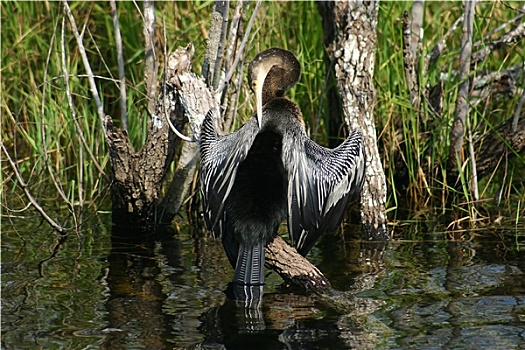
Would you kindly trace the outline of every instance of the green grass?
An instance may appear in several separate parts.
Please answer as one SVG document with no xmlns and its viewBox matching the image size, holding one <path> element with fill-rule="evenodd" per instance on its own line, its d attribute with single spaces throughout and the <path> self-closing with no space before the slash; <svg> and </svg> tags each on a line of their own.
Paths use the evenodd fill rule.
<svg viewBox="0 0 525 350">
<path fill-rule="evenodd" d="M 470 203 L 472 192 L 470 184 L 470 162 L 461 171 L 461 183 L 459 191 L 444 183 L 448 154 L 450 126 L 453 120 L 458 81 L 452 79 L 444 81 L 443 110 L 441 118 L 434 117 L 425 103 L 421 114 L 413 108 L 405 84 L 402 53 L 401 20 L 403 10 L 410 11 L 411 3 L 382 2 L 379 14 L 377 64 L 375 79 L 377 91 L 377 122 L 378 132 L 381 136 L 379 142 L 386 164 L 387 177 L 390 181 L 391 204 L 398 205 L 399 197 L 403 197 L 403 204 L 419 210 L 428 206 L 444 210 L 450 201 L 443 201 L 443 194 L 453 197 L 452 205 L 464 210 L 466 203 Z M 462 2 L 427 2 L 425 6 L 423 55 L 429 52 L 463 11 Z M 503 99 L 504 107 L 497 100 L 489 100 L 470 111 L 470 124 L 473 135 L 489 131 L 491 125 L 496 125 L 511 117 L 516 107 L 518 97 Z M 482 2 L 477 5 L 474 28 L 474 42 L 481 41 L 487 33 L 518 14 L 500 3 L 492 2 Z M 514 197 L 523 199 L 524 193 L 522 172 L 524 164 L 523 159 L 518 157 L 511 164 L 513 182 L 502 183 L 501 169 L 496 169 L 494 178 L 489 182 L 490 175 L 479 182 L 479 187 L 484 199 L 490 199 L 503 186 L 512 184 L 513 190 L 507 192 L 506 198 Z M 421 78 L 421 86 L 438 84 L 442 72 L 450 74 L 457 68 L 461 42 L 461 25 L 447 41 L 447 48 L 436 64 L 430 68 L 427 76 Z M 491 71 L 505 69 L 524 61 L 525 52 L 520 44 L 514 44 L 496 52 L 477 65 L 476 69 Z M 407 188 L 403 190 L 395 179 L 400 171 L 393 159 L 402 152 L 402 164 L 407 170 Z M 474 205 L 467 205 L 466 213 L 472 213 Z M 510 6 L 519 7 L 519 2 Z"/>
<path fill-rule="evenodd" d="M 58 2 L 2 2 L 1 94 L 2 140 L 15 158 L 35 197 L 47 203 L 64 201 L 64 196 L 72 205 L 81 200 L 98 209 L 107 193 L 107 181 L 88 156 L 88 149 L 109 174 L 108 156 L 101 127 L 89 90 L 78 48 L 67 23 L 66 34 L 67 66 L 74 103 L 74 111 L 87 143 L 86 148 L 80 140 L 67 99 L 61 64 L 61 45 L 62 5 Z M 460 190 L 455 190 L 445 183 L 449 127 L 452 122 L 458 85 L 456 80 L 444 81 L 443 115 L 437 119 L 423 102 L 421 112 L 413 108 L 406 88 L 402 55 L 401 18 L 403 10 L 410 10 L 412 2 L 380 2 L 375 78 L 376 96 L 376 126 L 389 188 L 389 207 L 403 208 L 417 216 L 424 210 L 439 214 L 455 207 L 463 215 L 471 215 L 474 207 L 470 203 L 470 166 L 464 168 Z M 309 131 L 318 143 L 327 144 L 331 136 L 327 126 L 331 113 L 327 108 L 325 54 L 321 19 L 314 1 L 299 2 L 264 2 L 254 27 L 254 33 L 247 44 L 246 62 L 264 48 L 278 46 L 295 51 L 303 67 L 302 79 L 288 96 L 299 103 Z M 118 121 L 120 115 L 116 50 L 109 2 L 75 2 L 70 5 L 80 28 L 85 25 L 84 41 L 106 113 Z M 146 137 L 147 113 L 144 82 L 144 54 L 141 16 L 132 2 L 117 2 L 123 42 L 128 96 L 128 135 L 136 149 L 140 149 Z M 200 73 L 206 47 L 210 16 L 213 5 L 212 1 L 156 2 L 157 25 L 156 46 L 160 70 L 164 43 L 171 51 L 192 41 L 195 46 L 194 72 Z M 481 198 L 494 211 L 491 199 L 503 188 L 502 200 L 499 209 L 512 221 L 525 214 L 522 203 L 525 199 L 524 159 L 518 157 L 506 165 L 506 176 L 502 165 L 479 183 Z M 430 51 L 464 9 L 461 2 L 427 2 L 425 6 L 423 55 Z M 471 131 L 476 134 L 484 133 L 511 116 L 517 104 L 518 96 L 490 101 L 473 109 L 470 116 Z M 475 43 L 492 30 L 517 14 L 500 2 L 481 2 L 476 7 Z M 461 40 L 461 25 L 447 42 L 447 48 L 437 62 L 421 80 L 422 87 L 436 85 L 444 72 L 450 74 L 456 69 Z M 517 43 L 497 52 L 478 64 L 477 69 L 501 70 L 525 61 L 524 43 Z M 237 118 L 231 128 L 239 127 L 253 112 L 254 100 L 244 78 Z M 21 193 L 7 165 L 2 163 L 4 200 L 8 203 Z M 402 168 L 406 170 L 406 183 L 398 182 Z M 166 24 L 167 43 L 163 42 L 163 18 Z M 246 19 L 250 18 L 254 3 L 250 3 Z M 510 6 L 519 7 L 519 3 L 510 2 Z M 81 210 L 73 205 L 71 211 Z"/>
</svg>

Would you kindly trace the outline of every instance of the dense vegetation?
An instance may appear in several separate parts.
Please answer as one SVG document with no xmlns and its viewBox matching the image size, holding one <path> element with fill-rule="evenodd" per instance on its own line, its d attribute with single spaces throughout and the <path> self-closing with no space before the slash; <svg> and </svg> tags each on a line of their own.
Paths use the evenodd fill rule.
<svg viewBox="0 0 525 350">
<path fill-rule="evenodd" d="M 2 201 L 5 216 L 26 205 L 24 186 L 49 213 L 66 221 L 78 216 L 63 215 L 68 211 L 78 214 L 87 208 L 93 210 L 107 207 L 108 153 L 75 40 L 66 27 L 65 44 L 62 48 L 62 5 L 58 2 L 2 2 L 1 90 L 2 142 L 20 170 L 26 186 L 16 177 L 2 152 Z M 454 73 L 457 68 L 462 36 L 461 26 L 448 37 L 446 49 L 439 59 L 420 80 L 420 85 L 429 88 L 442 84 L 442 112 L 437 116 L 425 102 L 420 110 L 414 108 L 405 82 L 401 20 L 403 11 L 410 10 L 412 2 L 381 2 L 379 11 L 377 53 L 375 76 L 377 103 L 377 131 L 389 188 L 389 204 L 392 219 L 424 217 L 447 214 L 447 223 L 455 220 L 486 223 L 502 220 L 507 223 L 518 223 L 524 215 L 525 189 L 524 158 L 511 149 L 490 173 L 479 181 L 479 200 L 473 200 L 470 164 L 466 161 L 460 172 L 462 181 L 458 187 L 445 182 L 450 132 L 459 82 Z M 321 20 L 314 2 L 273 2 L 263 4 L 247 48 L 247 61 L 265 47 L 278 46 L 295 51 L 304 68 L 301 80 L 289 96 L 300 104 L 313 139 L 325 145 L 332 136 L 326 126 L 330 113 L 326 97 L 328 87 Z M 117 120 L 120 115 L 117 60 L 110 6 L 104 2 L 71 3 L 71 8 L 81 29 L 106 113 Z M 469 132 L 473 135 L 493 133 L 498 125 L 514 116 L 524 85 L 525 44 L 519 41 L 501 46 L 476 65 L 475 72 L 498 72 L 521 65 L 519 79 L 501 93 L 491 92 L 471 101 Z M 128 134 L 138 150 L 145 139 L 147 112 L 144 83 L 144 50 L 141 13 L 133 2 L 118 2 L 118 11 L 123 43 L 127 84 Z M 192 41 L 195 46 L 194 71 L 201 72 L 213 1 L 157 2 L 157 56 L 162 68 L 164 45 L 169 52 Z M 518 15 L 519 3 L 483 2 L 476 6 L 473 42 L 479 42 L 480 49 L 503 32 L 495 29 Z M 425 5 L 423 56 L 435 46 L 463 12 L 462 2 L 430 2 Z M 253 99 L 244 83 L 234 129 L 243 123 L 253 110 Z M 71 109 L 63 79 L 65 58 L 73 104 Z"/>
</svg>

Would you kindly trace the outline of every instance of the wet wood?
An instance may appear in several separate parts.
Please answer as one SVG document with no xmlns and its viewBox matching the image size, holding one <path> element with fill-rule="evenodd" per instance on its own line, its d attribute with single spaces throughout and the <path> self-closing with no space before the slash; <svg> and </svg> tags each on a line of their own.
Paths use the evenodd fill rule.
<svg viewBox="0 0 525 350">
<path fill-rule="evenodd" d="M 321 271 L 302 256 L 292 247 L 285 242 L 281 237 L 277 236 L 272 242 L 267 245 L 265 253 L 266 266 L 277 273 L 286 281 L 302 287 L 318 294 L 332 294 L 332 287 L 329 281 L 321 272 Z"/>
</svg>

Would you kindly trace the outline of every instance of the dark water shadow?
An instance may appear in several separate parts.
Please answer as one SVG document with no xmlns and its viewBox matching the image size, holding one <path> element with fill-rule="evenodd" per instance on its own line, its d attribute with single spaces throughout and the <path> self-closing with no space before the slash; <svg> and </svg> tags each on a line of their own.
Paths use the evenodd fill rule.
<svg viewBox="0 0 525 350">
<path fill-rule="evenodd" d="M 221 284 L 214 255 L 223 255 L 222 251 L 210 251 L 209 245 L 216 244 L 205 239 L 200 232 L 190 232 L 182 237 L 172 227 L 155 232 L 136 232 L 114 228 L 111 240 L 112 246 L 107 265 L 107 325 L 103 331 L 106 335 L 101 349 L 122 349 L 135 348 L 160 349 L 171 348 L 242 349 L 348 349 L 351 344 L 359 344 L 360 348 L 373 348 L 373 343 L 357 317 L 341 317 L 341 312 L 305 291 L 284 285 L 266 286 L 271 291 L 265 294 L 259 307 L 248 307 L 227 297 L 229 293 L 228 289 L 219 289 Z M 374 311 L 362 307 L 367 299 L 360 299 L 355 308 L 355 315 Z M 368 287 L 375 278 L 363 278 L 367 274 L 362 274 L 363 288 Z M 191 278 L 193 285 L 188 284 L 188 269 L 197 270 Z M 359 290 L 355 289 L 349 294 L 340 298 L 351 299 Z M 191 261 L 188 268 L 187 254 L 188 249 L 192 250 Z"/>
<path fill-rule="evenodd" d="M 198 345 L 202 348 L 219 349 L 369 349 L 375 349 L 377 344 L 381 342 L 381 334 L 377 332 L 370 332 L 368 321 L 369 316 L 383 306 L 384 302 L 364 297 L 356 297 L 354 293 L 358 293 L 361 286 L 368 286 L 370 281 L 376 279 L 370 274 L 362 274 L 363 278 L 358 278 L 356 282 L 357 287 L 350 292 L 339 293 L 339 300 L 334 301 L 334 305 L 329 305 L 318 297 L 292 287 L 284 287 L 278 292 L 265 294 L 261 311 L 265 327 L 258 330 L 248 329 L 246 310 L 238 305 L 233 301 L 229 300 L 219 307 L 212 308 L 201 317 L 202 324 L 199 329 L 206 336 L 206 340 Z M 344 312 L 340 311 L 341 305 L 344 305 Z"/>
<path fill-rule="evenodd" d="M 210 308 L 200 319 L 202 323 L 199 329 L 207 338 L 197 347 L 209 349 L 320 349 L 324 348 L 337 349 L 348 349 L 340 338 L 341 331 L 332 324 L 328 319 L 337 320 L 337 314 L 320 316 L 320 311 L 317 307 L 316 299 L 310 296 L 291 293 L 269 293 L 264 296 L 263 305 L 257 318 L 259 322 L 264 318 L 264 328 L 253 329 L 254 310 L 242 307 L 232 300 L 226 300 L 222 306 Z"/>
<path fill-rule="evenodd" d="M 101 348 L 106 349 L 126 349 L 141 346 L 148 349 L 160 349 L 165 347 L 165 339 L 169 338 L 170 334 L 169 326 L 172 316 L 163 312 L 163 304 L 166 298 L 158 281 L 160 270 L 157 259 L 156 242 L 174 242 L 172 238 L 175 232 L 168 228 L 154 232 L 135 231 L 128 228 L 124 230 L 114 226 L 112 233 L 111 242 L 112 246 L 108 261 L 107 283 L 109 296 L 106 305 L 108 314 L 107 319 L 107 326 L 104 330 L 107 334 L 106 340 Z M 175 244 L 169 244 L 170 257 L 175 264 L 180 259 L 180 247 Z"/>
<path fill-rule="evenodd" d="M 264 294 L 263 301 L 260 309 L 248 308 L 236 301 L 227 299 L 222 306 L 212 308 L 201 317 L 202 325 L 198 328 L 206 337 L 205 341 L 199 344 L 198 348 L 217 349 L 374 349 L 381 340 L 381 335 L 369 331 L 366 318 L 384 305 L 382 301 L 365 297 L 356 297 L 359 293 L 369 290 L 384 273 L 384 268 L 381 261 L 386 244 L 382 244 L 363 242 L 358 255 L 363 263 L 362 270 L 345 292 L 335 291 L 335 295 L 329 299 L 309 293 L 300 288 L 283 284 L 274 292 Z"/>
<path fill-rule="evenodd" d="M 307 258 L 319 267 L 339 292 L 332 304 L 300 289 L 284 286 L 279 276 L 269 273 L 260 315 L 248 313 L 226 297 L 225 290 L 233 273 L 220 242 L 211 238 L 196 226 L 183 219 L 178 229 L 168 228 L 163 232 L 130 234 L 131 230 L 116 230 L 110 239 L 111 224 L 105 221 L 91 225 L 83 232 L 61 239 L 48 231 L 33 231 L 33 222 L 20 221 L 16 230 L 2 231 L 2 349 L 93 349 L 405 349 L 440 348 L 525 349 L 525 280 L 524 229 L 489 228 L 451 232 L 413 225 L 405 225 L 406 232 L 399 231 L 384 252 L 384 263 L 377 243 L 361 241 L 351 231 L 324 237 Z M 254 319 L 265 327 L 253 327 Z"/>
</svg>

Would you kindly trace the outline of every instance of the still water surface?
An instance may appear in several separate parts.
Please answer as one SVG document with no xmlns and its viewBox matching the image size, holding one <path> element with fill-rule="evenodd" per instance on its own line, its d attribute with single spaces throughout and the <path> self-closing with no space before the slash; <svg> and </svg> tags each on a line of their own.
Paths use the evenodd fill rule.
<svg viewBox="0 0 525 350">
<path fill-rule="evenodd" d="M 421 227 L 396 232 L 395 239 L 386 246 L 381 259 L 371 258 L 381 246 L 362 242 L 352 237 L 356 227 L 348 227 L 345 234 L 332 235 L 320 242 L 309 257 L 332 282 L 334 287 L 354 306 L 342 311 L 300 290 L 284 286 L 281 279 L 272 272 L 267 279 L 261 319 L 264 330 L 248 331 L 246 310 L 239 308 L 223 294 L 233 273 L 219 243 L 192 225 L 184 224 L 177 230 L 171 228 L 160 234 L 147 236 L 135 241 L 111 238 L 110 216 L 99 215 L 83 232 L 61 239 L 36 218 L 2 222 L 2 349 L 525 349 L 525 234 L 522 230 L 465 232 L 459 240 L 451 241 L 446 233 L 427 232 Z M 407 240 L 416 231 L 418 240 Z M 114 234 L 125 237 L 126 231 Z"/>
</svg>

